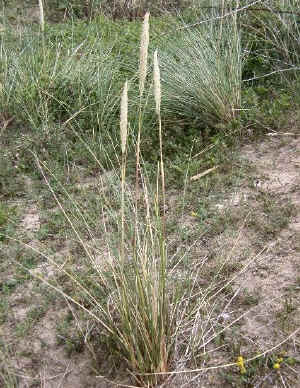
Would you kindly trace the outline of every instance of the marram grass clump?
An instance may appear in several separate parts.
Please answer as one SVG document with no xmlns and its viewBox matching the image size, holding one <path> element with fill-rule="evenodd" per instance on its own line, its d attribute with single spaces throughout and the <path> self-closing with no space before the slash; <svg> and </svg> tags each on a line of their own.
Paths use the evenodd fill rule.
<svg viewBox="0 0 300 388">
<path fill-rule="evenodd" d="M 162 218 L 159 211 L 159 191 L 154 200 L 149 197 L 149 192 L 145 178 L 140 167 L 139 155 L 140 151 L 141 117 L 140 121 L 136 153 L 137 159 L 136 163 L 142 182 L 142 196 L 146 207 L 144 221 L 139 213 L 137 199 L 139 193 L 135 192 L 134 215 L 135 223 L 133 244 L 130 248 L 126 242 L 126 222 L 125 218 L 126 206 L 125 199 L 126 177 L 126 150 L 128 126 L 128 99 L 127 95 L 128 87 L 126 81 L 123 91 L 121 101 L 120 133 L 122 154 L 121 179 L 121 240 L 118 276 L 114 268 L 114 278 L 116 279 L 121 276 L 120 282 L 116 282 L 118 301 L 119 321 L 118 330 L 115 334 L 114 338 L 123 354 L 138 383 L 150 386 L 157 384 L 161 377 L 154 374 L 168 371 L 173 347 L 173 331 L 175 327 L 173 320 L 176 303 L 173 299 L 172 293 L 168 295 L 167 284 L 167 251 Z M 149 14 L 147 13 L 144 19 L 141 42 L 139 74 L 139 89 L 141 98 L 144 92 L 147 64 L 149 37 Z M 159 123 L 159 135 L 161 140 L 160 99 L 160 79 L 157 52 L 154 54 L 154 85 L 156 109 Z M 164 176 L 161 145 L 161 166 L 160 170 L 161 180 L 161 192 L 164 199 Z M 128 255 L 131 259 L 131 271 L 127 272 Z M 140 182 L 136 181 L 136 190 L 141 191 L 137 186 Z"/>
<path fill-rule="evenodd" d="M 92 290 L 83 286 L 76 275 L 67 274 L 79 289 L 82 297 L 90 307 L 86 308 L 86 303 L 80 303 L 57 288 L 60 293 L 87 312 L 104 330 L 109 343 L 126 363 L 136 384 L 149 387 L 156 385 L 165 378 L 164 373 L 169 372 L 172 361 L 178 327 L 178 309 L 181 297 L 185 292 L 169 277 L 168 268 L 167 245 L 164 224 L 164 217 L 161 213 L 160 206 L 165 201 L 164 172 L 162 149 L 162 130 L 160 113 L 161 91 L 158 55 L 157 50 L 154 54 L 154 96 L 159 129 L 158 134 L 160 141 L 160 158 L 156 190 L 152 188 L 143 172 L 140 157 L 139 140 L 136 144 L 136 163 L 138 174 L 135 190 L 126 179 L 127 159 L 127 149 L 129 129 L 128 114 L 128 97 L 129 81 L 125 82 L 121 95 L 120 112 L 120 142 L 121 156 L 120 171 L 115 171 L 111 188 L 118 201 L 118 213 L 109 208 L 103 208 L 102 225 L 107 252 L 100 266 L 89 246 L 81 236 L 51 187 L 49 187 L 70 224 L 87 257 L 88 264 L 92 268 L 100 282 L 104 300 L 99 300 Z M 140 104 L 138 133 L 140 140 L 142 132 L 142 97 L 145 91 L 145 78 L 148 70 L 149 14 L 146 14 L 143 25 L 141 43 L 139 73 L 139 81 Z M 98 198 L 104 203 L 110 203 L 106 198 Z M 89 229 L 89 235 L 93 236 L 93 231 Z M 139 208 L 142 201 L 143 209 Z M 113 222 L 115 228 L 110 228 Z M 109 214 L 113 220 L 107 218 Z M 85 218 L 87 229 L 88 224 Z"/>
<path fill-rule="evenodd" d="M 240 36 L 237 26 L 236 18 L 234 16 L 221 22 L 213 19 L 193 28 L 177 32 L 166 43 L 162 41 L 163 49 L 161 60 L 162 82 L 164 93 L 164 113 L 170 117 L 181 118 L 190 124 L 192 122 L 204 126 L 214 126 L 220 123 L 229 123 L 235 120 L 241 107 L 241 97 L 243 56 L 241 47 Z"/>
</svg>

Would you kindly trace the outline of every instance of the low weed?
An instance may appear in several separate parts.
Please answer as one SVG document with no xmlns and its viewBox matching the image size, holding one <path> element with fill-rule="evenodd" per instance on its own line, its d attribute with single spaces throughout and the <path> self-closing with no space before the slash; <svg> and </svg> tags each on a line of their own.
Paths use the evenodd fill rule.
<svg viewBox="0 0 300 388">
<path fill-rule="evenodd" d="M 10 348 L 9 344 L 6 343 L 1 340 L 0 343 L 0 382 L 3 387 L 12 388 L 16 388 L 18 385 L 18 380 L 15 369 L 11 363 L 10 361 L 12 357 L 12 351 Z"/>
<path fill-rule="evenodd" d="M 283 229 L 287 226 L 291 218 L 295 213 L 295 207 L 289 201 L 285 201 L 279 200 L 272 195 L 266 192 L 261 192 L 256 198 L 258 202 L 258 206 L 262 211 L 260 217 L 253 215 L 249 221 L 251 227 L 259 231 L 260 235 L 267 239 L 271 239 L 275 236 Z"/>
</svg>

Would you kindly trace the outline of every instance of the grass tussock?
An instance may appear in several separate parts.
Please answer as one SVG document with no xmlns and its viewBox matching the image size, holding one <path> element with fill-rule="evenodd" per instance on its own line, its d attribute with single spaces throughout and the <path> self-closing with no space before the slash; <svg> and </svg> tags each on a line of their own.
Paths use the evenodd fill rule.
<svg viewBox="0 0 300 388">
<path fill-rule="evenodd" d="M 196 27 L 182 31 L 168 41 L 164 48 L 161 60 L 163 91 L 164 89 L 164 112 L 169 115 L 171 111 L 186 120 L 203 123 L 213 126 L 219 123 L 228 123 L 236 118 L 241 107 L 242 72 L 244 56 L 241 49 L 240 34 L 238 30 L 235 16 L 220 22 L 213 20 Z"/>
<path fill-rule="evenodd" d="M 89 123 L 89 129 L 109 128 L 109 120 L 115 116 L 114 109 L 116 102 L 116 90 L 118 82 L 117 75 L 117 66 L 111 59 L 108 51 L 95 42 L 87 48 L 87 53 L 82 56 L 81 49 L 84 42 L 68 52 L 58 45 L 55 52 L 49 47 L 43 47 L 43 43 L 34 37 L 29 35 L 25 47 L 20 46 L 16 57 L 10 50 L 3 47 L 2 56 L 3 62 L 3 71 L 2 75 L 4 91 L 2 98 L 3 107 L 8 114 L 13 115 L 20 113 L 18 117 L 37 129 L 44 123 L 70 122 L 76 117 L 81 120 Z"/>
<path fill-rule="evenodd" d="M 62 271 L 79 289 L 84 302 L 79 302 L 59 287 L 53 286 L 56 290 L 85 311 L 103 328 L 110 344 L 127 364 L 136 382 L 142 386 L 155 386 L 163 379 L 174 363 L 176 353 L 181 347 L 189 361 L 195 351 L 213 340 L 217 334 L 213 334 L 210 327 L 208 333 L 204 330 L 200 335 L 196 329 L 200 323 L 200 311 L 205 305 L 207 324 L 210 320 L 209 316 L 216 306 L 210 307 L 208 295 L 213 299 L 219 294 L 218 286 L 214 285 L 204 292 L 197 290 L 196 280 L 188 282 L 178 279 L 177 267 L 181 267 L 181 257 L 171 263 L 168 253 L 165 224 L 165 185 L 162 136 L 160 68 L 157 51 L 155 51 L 153 61 L 154 96 L 158 126 L 159 148 L 160 157 L 158 166 L 156 189 L 151 187 L 140 163 L 139 136 L 136 146 L 136 164 L 138 173 L 134 192 L 126 178 L 126 165 L 128 126 L 128 83 L 125 82 L 121 98 L 120 119 L 121 173 L 115 172 L 113 190 L 117 201 L 115 210 L 111 208 L 106 198 L 98 199 L 103 203 L 107 203 L 108 207 L 102 207 L 102 219 L 106 220 L 106 214 L 110 214 L 110 220 L 102 224 L 107 250 L 106 255 L 99 261 L 76 227 L 76 222 L 72 221 L 81 218 L 85 224 L 89 235 L 93 236 L 93 231 L 79 206 L 74 201 L 73 212 L 70 216 L 53 190 L 44 173 L 45 178 L 58 204 L 69 223 L 80 244 L 88 262 L 99 281 L 98 291 L 103 295 L 101 299 L 83 284 L 79 276 L 72 272 Z M 139 84 L 140 99 L 144 93 L 147 64 L 149 30 L 149 14 L 145 14 L 140 53 Z M 142 116 L 140 111 L 139 135 L 142 136 Z M 190 333 L 187 340 L 182 340 L 183 333 L 186 329 Z M 43 167 L 38 163 L 42 172 Z M 199 302 L 195 303 L 199 295 Z"/>
<path fill-rule="evenodd" d="M 102 270 L 101 265 L 97 264 L 88 247 L 80 237 L 79 233 L 56 196 L 57 201 L 82 245 L 83 250 L 87 255 L 93 269 L 101 281 L 101 288 L 104 295 L 104 300 L 99 302 L 86 287 L 80 286 L 81 290 L 92 307 L 88 311 L 102 326 L 105 330 L 110 342 L 126 362 L 139 384 L 156 385 L 161 378 L 154 373 L 161 373 L 169 371 L 176 335 L 176 319 L 180 292 L 178 286 L 171 282 L 167 275 L 167 269 L 168 263 L 166 242 L 163 225 L 163 219 L 160 214 L 160 197 L 164 198 L 164 186 L 162 152 L 161 144 L 161 165 L 160 169 L 161 185 L 158 184 L 156 194 L 150 194 L 150 187 L 140 168 L 138 157 L 140 150 L 137 142 L 137 165 L 139 169 L 139 180 L 138 185 L 142 183 L 142 197 L 139 201 L 144 203 L 145 207 L 142 212 L 137 203 L 138 192 L 131 193 L 130 187 L 126 181 L 126 162 L 128 127 L 128 83 L 125 82 L 121 98 L 120 119 L 120 135 L 122 156 L 121 163 L 121 177 L 118 184 L 122 190 L 119 198 L 120 216 L 116 213 L 115 224 L 116 230 L 111 234 L 109 230 L 109 226 L 104 224 L 105 238 L 108 249 L 107 257 L 103 258 L 106 271 Z M 142 31 L 140 65 L 140 94 L 143 94 L 147 69 L 149 14 L 146 14 Z M 160 102 L 160 81 L 158 60 L 156 51 L 155 56 L 155 97 L 161 137 Z M 81 282 L 68 273 L 69 278 L 78 286 Z M 84 305 L 76 303 L 86 311 Z M 70 300 L 75 301 L 60 290 Z M 133 229 L 131 222 L 135 220 Z"/>
</svg>

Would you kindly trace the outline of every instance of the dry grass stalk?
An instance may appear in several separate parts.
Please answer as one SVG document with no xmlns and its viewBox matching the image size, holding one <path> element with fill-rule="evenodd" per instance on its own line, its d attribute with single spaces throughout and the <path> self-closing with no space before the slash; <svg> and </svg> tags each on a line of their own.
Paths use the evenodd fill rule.
<svg viewBox="0 0 300 388">
<path fill-rule="evenodd" d="M 220 167 L 218 166 L 214 166 L 216 167 L 213 167 L 204 171 L 204 172 L 198 174 L 191 177 L 190 179 L 191 181 L 195 181 L 205 176 L 214 171 L 218 168 Z"/>
<path fill-rule="evenodd" d="M 44 31 L 45 20 L 44 19 L 44 15 L 43 0 L 39 0 L 39 7 L 40 15 L 39 13 L 40 18 L 40 22 L 41 30 Z"/>
<path fill-rule="evenodd" d="M 148 52 L 149 40 L 149 18 L 150 14 L 151 13 L 147 12 L 144 17 L 142 32 L 141 39 L 140 53 L 139 70 L 139 84 L 140 96 L 142 96 L 144 91 L 147 71 Z"/>
<path fill-rule="evenodd" d="M 127 141 L 128 119 L 128 82 L 126 81 L 124 85 L 123 91 L 121 99 L 120 116 L 120 129 L 121 145 L 122 155 L 121 178 L 121 246 L 120 253 L 121 259 L 123 262 L 124 258 L 125 232 L 125 184 L 126 162 L 126 145 Z"/>
<path fill-rule="evenodd" d="M 157 49 L 156 51 L 155 49 L 154 56 L 153 78 L 154 80 L 154 96 L 156 107 L 156 112 L 158 117 L 159 129 L 160 154 L 160 164 L 162 188 L 163 213 L 163 229 L 165 229 L 164 225 L 165 221 L 165 188 L 164 169 L 163 158 L 162 139 L 162 135 L 161 112 L 161 91 L 160 72 Z"/>
</svg>

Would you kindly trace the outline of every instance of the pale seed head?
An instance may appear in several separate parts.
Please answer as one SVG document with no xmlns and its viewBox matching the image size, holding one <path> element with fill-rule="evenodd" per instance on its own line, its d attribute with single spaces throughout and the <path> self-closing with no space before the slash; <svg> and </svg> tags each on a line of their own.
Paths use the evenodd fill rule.
<svg viewBox="0 0 300 388">
<path fill-rule="evenodd" d="M 158 59 L 158 55 L 157 50 L 155 50 L 154 55 L 154 66 L 153 70 L 154 88 L 154 95 L 156 106 L 156 112 L 158 116 L 160 114 L 161 96 L 161 91 L 160 72 L 159 63 Z"/>
<path fill-rule="evenodd" d="M 141 39 L 140 53 L 139 70 L 139 84 L 140 96 L 142 96 L 144 91 L 146 77 L 147 71 L 148 49 L 149 43 L 149 18 L 150 14 L 151 13 L 147 12 L 144 17 L 142 32 Z"/>
<path fill-rule="evenodd" d="M 128 82 L 126 81 L 124 85 L 124 86 L 121 98 L 120 120 L 120 128 L 121 146 L 122 154 L 124 154 L 126 150 L 127 133 L 128 123 Z"/>
<path fill-rule="evenodd" d="M 40 22 L 41 30 L 44 31 L 44 14 L 43 1 L 41 0 L 39 0 L 39 10 Z"/>
</svg>

